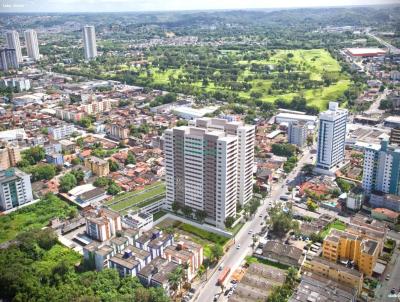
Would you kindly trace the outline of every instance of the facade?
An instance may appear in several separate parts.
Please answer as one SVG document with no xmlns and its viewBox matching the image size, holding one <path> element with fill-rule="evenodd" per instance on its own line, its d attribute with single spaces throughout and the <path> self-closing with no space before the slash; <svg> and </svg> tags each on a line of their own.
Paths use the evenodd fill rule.
<svg viewBox="0 0 400 302">
<path fill-rule="evenodd" d="M 388 140 L 385 139 L 381 141 L 381 145 L 371 145 L 364 150 L 364 162 L 362 186 L 366 193 L 369 194 L 373 191 L 379 191 L 396 195 L 400 195 L 400 148 L 396 146 L 390 146 Z"/>
<path fill-rule="evenodd" d="M 315 257 L 311 260 L 305 262 L 302 268 L 304 271 L 308 271 L 347 286 L 357 289 L 357 293 L 361 293 L 363 282 L 363 274 L 356 270 L 352 269 L 346 267 L 319 257 Z"/>
<path fill-rule="evenodd" d="M 57 165 L 63 165 L 64 163 L 64 159 L 62 154 L 60 153 L 47 153 L 46 156 L 46 161 L 49 163 Z"/>
<path fill-rule="evenodd" d="M 369 202 L 372 208 L 384 208 L 389 209 L 393 211 L 400 212 L 400 196 L 391 194 L 385 194 L 381 192 L 372 192 L 370 196 L 370 198 Z"/>
<path fill-rule="evenodd" d="M 371 276 L 379 255 L 380 254 L 379 243 L 372 239 L 363 238 L 362 236 L 343 231 L 332 229 L 329 235 L 325 239 L 323 245 L 323 257 L 328 260 L 333 262 L 342 261 L 353 261 L 358 267 L 359 271 L 368 276 Z"/>
<path fill-rule="evenodd" d="M 335 102 L 330 102 L 328 111 L 320 113 L 319 131 L 317 153 L 317 168 L 324 170 L 330 170 L 343 161 L 344 157 L 344 153 L 346 133 L 346 128 L 348 112 L 347 110 L 339 108 L 339 104 Z"/>
<path fill-rule="evenodd" d="M 13 169 L 4 170 L 0 171 L 0 208 L 3 210 L 9 210 L 27 203 L 31 202 L 33 198 L 30 177 L 30 175 L 23 172 L 17 169 L 11 168 Z"/>
<path fill-rule="evenodd" d="M 95 27 L 93 26 L 87 26 L 89 25 L 83 27 L 83 33 L 84 53 L 86 61 L 94 58 L 97 57 L 97 48 L 96 44 Z"/>
<path fill-rule="evenodd" d="M 92 173 L 100 177 L 107 176 L 109 173 L 109 165 L 108 161 L 102 159 L 94 156 L 92 156 L 84 159 L 84 166 L 92 171 Z"/>
<path fill-rule="evenodd" d="M 8 145 L 1 148 L 0 149 L 0 169 L 4 169 L 4 170 L 14 166 L 21 160 L 20 150 L 18 148 L 11 145 Z"/>
<path fill-rule="evenodd" d="M 0 70 L 5 71 L 11 70 L 19 68 L 19 64 L 16 53 L 15 49 L 5 48 L 1 49 L 0 50 Z"/>
<path fill-rule="evenodd" d="M 141 236 L 136 239 L 134 243 L 134 246 L 140 249 L 150 252 L 152 259 L 159 257 L 164 257 L 166 248 L 174 243 L 174 239 L 173 235 L 167 234 L 159 230 L 152 230 L 150 231 L 144 232 Z"/>
<path fill-rule="evenodd" d="M 86 232 L 90 237 L 99 241 L 105 241 L 110 239 L 115 236 L 117 232 L 122 230 L 121 219 L 120 215 L 116 212 L 106 209 L 101 208 L 97 213 L 93 213 L 96 215 L 86 217 Z"/>
<path fill-rule="evenodd" d="M 76 129 L 74 125 L 70 124 L 66 124 L 56 127 L 52 127 L 48 128 L 48 132 L 51 137 L 55 140 L 59 140 L 65 138 L 69 136 L 74 132 L 76 131 Z"/>
<path fill-rule="evenodd" d="M 400 145 L 400 128 L 393 128 L 391 129 L 390 138 L 390 144 L 393 145 Z"/>
<path fill-rule="evenodd" d="M 58 108 L 54 110 L 56 111 L 56 116 L 57 117 L 63 120 L 72 121 L 78 121 L 82 119 L 85 115 L 85 112 L 67 110 Z"/>
<path fill-rule="evenodd" d="M 288 126 L 288 142 L 291 144 L 297 145 L 298 147 L 302 148 L 306 145 L 307 141 L 307 124 L 304 122 L 290 122 Z"/>
<path fill-rule="evenodd" d="M 28 57 L 36 61 L 40 59 L 39 48 L 38 40 L 36 31 L 32 30 L 28 30 L 24 32 L 25 41 L 27 52 Z"/>
<path fill-rule="evenodd" d="M 234 216 L 236 211 L 236 203 L 246 204 L 252 197 L 252 180 L 254 157 L 254 143 L 255 131 L 254 126 L 249 126 L 236 122 L 228 122 L 222 119 L 201 118 L 194 121 L 194 126 L 184 126 L 166 130 L 164 134 L 164 143 L 167 191 L 166 196 L 166 207 L 172 210 L 172 204 L 175 202 L 181 206 L 187 206 L 197 211 L 204 211 L 207 215 L 206 220 L 220 227 L 224 227 L 225 219 L 230 216 Z"/>
<path fill-rule="evenodd" d="M 264 246 L 262 250 L 262 254 L 258 257 L 272 261 L 290 266 L 300 267 L 303 259 L 302 254 L 303 251 L 297 247 L 284 244 L 278 241 L 273 241 L 269 240 Z"/>
<path fill-rule="evenodd" d="M 376 208 L 371 210 L 371 217 L 376 219 L 379 220 L 386 221 L 390 223 L 395 224 L 399 221 L 398 220 L 400 214 L 397 212 L 392 211 L 385 208 Z"/>
<path fill-rule="evenodd" d="M 6 37 L 7 47 L 11 49 L 15 49 L 17 58 L 17 60 L 20 64 L 23 61 L 20 43 L 18 31 L 13 30 L 6 33 Z"/>
<path fill-rule="evenodd" d="M 94 101 L 90 103 L 81 105 L 80 108 L 86 113 L 90 115 L 93 114 L 95 114 L 103 112 L 107 112 L 111 110 L 111 102 L 109 99 L 105 99 L 101 101 Z"/>
<path fill-rule="evenodd" d="M 115 124 L 113 124 L 109 126 L 107 130 L 107 133 L 110 137 L 115 138 L 120 140 L 124 140 L 129 138 L 129 129 L 121 125 Z"/>
<path fill-rule="evenodd" d="M 0 86 L 2 86 L 16 88 L 19 90 L 17 91 L 26 91 L 30 89 L 31 88 L 29 79 L 21 78 L 11 78 L 9 79 L 4 79 L 0 80 Z"/>
</svg>

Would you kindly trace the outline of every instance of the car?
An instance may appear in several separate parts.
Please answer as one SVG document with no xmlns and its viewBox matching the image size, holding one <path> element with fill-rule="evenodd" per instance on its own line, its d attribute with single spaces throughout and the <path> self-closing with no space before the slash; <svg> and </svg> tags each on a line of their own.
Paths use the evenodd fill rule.
<svg viewBox="0 0 400 302">
<path fill-rule="evenodd" d="M 233 279 L 230 281 L 230 282 L 235 285 L 236 283 L 237 285 L 237 280 Z"/>
<path fill-rule="evenodd" d="M 262 218 L 262 214 L 260 214 L 259 217 Z"/>
<path fill-rule="evenodd" d="M 220 271 L 222 271 L 224 266 L 224 265 L 225 264 L 221 263 L 218 269 Z"/>
<path fill-rule="evenodd" d="M 263 225 L 265 223 L 262 221 L 261 220 L 260 225 Z"/>
<path fill-rule="evenodd" d="M 227 296 L 229 294 L 230 290 L 231 289 L 227 289 L 224 293 L 224 296 Z"/>
<path fill-rule="evenodd" d="M 390 274 L 387 274 L 385 280 L 389 280 L 390 278 Z"/>
<path fill-rule="evenodd" d="M 236 247 L 236 249 L 240 249 L 241 245 L 239 243 Z"/>
<path fill-rule="evenodd" d="M 248 232 L 248 234 L 252 234 L 253 232 L 253 230 L 251 228 Z"/>
<path fill-rule="evenodd" d="M 220 298 L 220 293 L 216 294 L 215 294 L 213 302 L 214 300 L 214 302 L 218 301 L 219 296 Z"/>
<path fill-rule="evenodd" d="M 396 289 L 394 288 L 391 289 L 391 294 L 395 294 L 396 293 Z"/>
</svg>

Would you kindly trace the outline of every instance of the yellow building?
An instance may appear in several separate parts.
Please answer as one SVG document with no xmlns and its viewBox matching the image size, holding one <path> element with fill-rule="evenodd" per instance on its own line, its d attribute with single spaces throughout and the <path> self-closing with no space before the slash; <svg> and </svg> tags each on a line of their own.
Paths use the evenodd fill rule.
<svg viewBox="0 0 400 302">
<path fill-rule="evenodd" d="M 363 272 L 366 276 L 371 276 L 380 252 L 378 241 L 364 237 L 360 235 L 356 235 L 348 232 L 332 229 L 329 235 L 325 239 L 323 245 L 323 257 L 333 262 L 342 261 L 354 261 L 354 264 L 358 266 L 359 271 Z"/>
<path fill-rule="evenodd" d="M 311 260 L 305 261 L 303 265 L 302 270 L 310 272 L 324 277 L 328 279 L 348 286 L 357 289 L 358 296 L 361 292 L 363 283 L 363 274 L 356 270 L 347 268 L 347 267 L 331 262 L 323 258 L 316 257 Z"/>
<path fill-rule="evenodd" d="M 90 156 L 92 157 L 85 158 L 84 163 L 85 167 L 91 170 L 93 174 L 94 174 L 100 177 L 107 176 L 109 173 L 109 165 L 108 161 L 102 159 L 94 156 Z"/>
<path fill-rule="evenodd" d="M 0 148 L 0 168 L 4 170 L 17 165 L 16 164 L 21 160 L 21 157 L 20 152 L 18 148 L 10 145 L 8 145 Z"/>
</svg>

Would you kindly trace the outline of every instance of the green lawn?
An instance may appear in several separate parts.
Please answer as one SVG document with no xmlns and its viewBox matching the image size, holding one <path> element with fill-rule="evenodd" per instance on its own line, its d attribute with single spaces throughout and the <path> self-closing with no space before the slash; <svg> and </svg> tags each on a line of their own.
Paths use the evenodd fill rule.
<svg viewBox="0 0 400 302">
<path fill-rule="evenodd" d="M 164 211 L 160 211 L 154 214 L 153 215 L 153 221 L 155 221 L 159 219 L 165 215 L 168 214 Z"/>
<path fill-rule="evenodd" d="M 223 247 L 229 240 L 229 238 L 210 232 L 204 230 L 191 225 L 179 222 L 175 223 L 174 224 L 174 228 L 175 227 L 200 238 L 214 243 L 215 244 L 219 244 Z"/>
<path fill-rule="evenodd" d="M 69 205 L 52 194 L 46 199 L 44 198 L 40 201 L 32 205 L 20 209 L 7 215 L 0 216 L 0 243 L 14 238 L 21 232 L 36 228 L 41 228 L 47 225 L 50 219 L 57 217 L 64 218 L 68 216 L 71 212 L 76 210 L 74 207 Z"/>
<path fill-rule="evenodd" d="M 284 264 L 273 262 L 268 260 L 255 257 L 251 256 L 246 256 L 246 258 L 245 259 L 248 264 L 255 263 L 260 263 L 278 268 L 284 270 L 286 270 L 290 267 Z"/>
<path fill-rule="evenodd" d="M 130 192 L 125 194 L 119 195 L 114 199 L 107 203 L 112 210 L 118 211 L 130 206 L 134 206 L 142 202 L 144 203 L 139 206 L 143 207 L 162 198 L 165 194 L 165 185 L 162 183 L 157 183 L 157 185 L 154 184 L 146 187 L 143 190 Z"/>
<path fill-rule="evenodd" d="M 231 232 L 232 232 L 233 235 L 235 235 L 239 232 L 242 227 L 243 227 L 244 223 L 237 223 L 239 224 L 235 225 L 235 227 L 227 229 Z"/>
<path fill-rule="evenodd" d="M 337 219 L 334 221 L 321 231 L 320 235 L 324 238 L 328 235 L 331 229 L 335 229 L 343 231 L 346 229 L 346 224 L 343 222 Z"/>
</svg>

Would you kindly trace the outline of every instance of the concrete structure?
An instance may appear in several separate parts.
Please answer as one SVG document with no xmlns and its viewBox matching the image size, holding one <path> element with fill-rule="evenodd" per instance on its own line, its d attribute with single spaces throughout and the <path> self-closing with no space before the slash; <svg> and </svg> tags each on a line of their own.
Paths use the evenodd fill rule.
<svg viewBox="0 0 400 302">
<path fill-rule="evenodd" d="M 129 213 L 123 217 L 123 222 L 130 227 L 140 229 L 153 223 L 153 215 L 149 213 L 143 212 L 139 212 L 141 213 L 132 214 L 134 213 Z"/>
<path fill-rule="evenodd" d="M 325 170 L 330 170 L 340 163 L 344 160 L 344 153 L 346 133 L 346 128 L 348 111 L 345 109 L 340 109 L 338 103 L 334 102 L 329 102 L 329 110 L 320 113 L 319 132 L 317 150 L 317 161 L 316 165 L 318 169 Z"/>
<path fill-rule="evenodd" d="M 11 209 L 33 201 L 33 198 L 31 186 L 30 175 L 23 172 L 14 168 L 9 169 L 0 171 L 0 209 L 5 210 L 9 210 Z"/>
<path fill-rule="evenodd" d="M 83 35 L 84 51 L 84 55 L 86 60 L 90 60 L 96 57 L 97 57 L 97 49 L 95 31 L 95 27 L 86 25 L 83 29 Z"/>
<path fill-rule="evenodd" d="M 193 121 L 195 127 L 189 126 L 177 127 L 164 131 L 164 144 L 167 188 L 166 197 L 166 208 L 171 209 L 174 202 L 182 206 L 187 206 L 197 211 L 204 211 L 207 216 L 205 220 L 223 229 L 226 217 L 235 216 L 236 210 L 236 203 L 245 204 L 252 198 L 252 180 L 254 156 L 255 127 L 244 125 L 238 122 L 228 122 L 223 119 L 214 119 L 204 118 Z"/>
<path fill-rule="evenodd" d="M 307 141 L 307 124 L 303 121 L 301 122 L 290 122 L 288 128 L 288 142 L 291 144 L 297 145 L 298 147 L 302 148 L 306 145 Z"/>
<path fill-rule="evenodd" d="M 400 117 L 398 116 L 390 116 L 384 119 L 384 126 L 392 128 L 400 128 Z"/>
<path fill-rule="evenodd" d="M 24 129 L 22 128 L 16 128 L 16 129 L 1 131 L 0 132 L 0 141 L 9 142 L 19 140 L 23 140 L 27 138 L 27 135 Z"/>
<path fill-rule="evenodd" d="M 176 106 L 171 110 L 174 114 L 187 120 L 191 120 L 204 117 L 205 115 L 210 114 L 218 110 L 219 106 L 211 106 L 198 109 L 190 107 L 184 106 Z"/>
<path fill-rule="evenodd" d="M 135 240 L 134 244 L 136 247 L 150 252 L 152 259 L 154 259 L 157 257 L 165 257 L 165 249 L 174 243 L 174 237 L 170 234 L 164 233 L 160 230 L 154 229 L 143 233 L 142 235 Z"/>
<path fill-rule="evenodd" d="M 46 156 L 46 161 L 49 163 L 57 165 L 63 165 L 64 163 L 63 155 L 60 153 L 47 153 Z"/>
<path fill-rule="evenodd" d="M 105 100 L 98 101 L 94 101 L 90 103 L 81 105 L 80 107 L 82 111 L 83 111 L 89 115 L 105 112 L 107 112 L 111 110 L 111 101 L 108 99 L 103 99 Z"/>
<path fill-rule="evenodd" d="M 368 195 L 373 191 L 379 191 L 396 195 L 400 195 L 400 147 L 396 146 L 390 146 L 388 139 L 381 140 L 381 145 L 371 145 L 364 150 L 364 161 L 362 187 Z"/>
<path fill-rule="evenodd" d="M 26 91 L 30 89 L 31 88 L 29 79 L 21 78 L 10 78 L 8 79 L 4 79 L 0 80 L 0 86 L 16 88 L 21 92 L 22 91 Z"/>
<path fill-rule="evenodd" d="M 78 121 L 82 119 L 85 115 L 85 113 L 80 111 L 74 110 L 74 111 L 57 108 L 55 111 L 56 117 L 57 117 L 63 120 L 72 121 Z"/>
<path fill-rule="evenodd" d="M 376 48 L 348 48 L 344 51 L 349 55 L 355 57 L 371 57 L 382 56 L 386 54 L 386 52 L 384 49 Z"/>
<path fill-rule="evenodd" d="M 379 255 L 380 254 L 379 245 L 377 241 L 370 239 L 365 239 L 360 235 L 356 235 L 348 232 L 332 229 L 329 234 L 325 239 L 323 245 L 323 257 L 333 262 L 341 261 L 345 262 L 352 261 L 358 266 L 359 271 L 368 276 L 371 276 Z"/>
<path fill-rule="evenodd" d="M 23 61 L 20 43 L 19 36 L 18 32 L 15 30 L 13 30 L 6 33 L 6 37 L 7 47 L 11 49 L 15 49 L 16 53 L 17 60 L 20 64 Z"/>
<path fill-rule="evenodd" d="M 20 150 L 16 147 L 11 145 L 8 145 L 0 147 L 0 169 L 4 169 L 4 170 L 14 166 L 21 160 Z"/>
<path fill-rule="evenodd" d="M 303 114 L 296 114 L 284 112 L 277 114 L 275 118 L 275 123 L 279 124 L 283 123 L 300 122 L 305 122 L 311 124 L 316 124 L 317 120 L 316 116 L 307 115 Z"/>
<path fill-rule="evenodd" d="M 37 32 L 31 29 L 24 32 L 25 41 L 27 52 L 28 57 L 35 61 L 40 60 L 39 47 L 37 36 Z"/>
<path fill-rule="evenodd" d="M 122 230 L 121 219 L 120 215 L 116 212 L 112 211 L 108 209 L 103 208 L 98 211 L 90 214 L 94 214 L 93 215 L 86 217 L 86 232 L 90 237 L 99 241 L 103 241 L 108 240 L 115 236 L 117 232 Z"/>
<path fill-rule="evenodd" d="M 94 156 L 92 156 L 84 159 L 84 166 L 92 171 L 92 173 L 100 177 L 107 176 L 109 173 L 109 165 L 108 161 L 102 159 Z"/>
<path fill-rule="evenodd" d="M 114 138 L 120 140 L 124 140 L 129 138 L 129 129 L 121 125 L 115 124 L 113 124 L 108 127 L 106 133 L 112 138 Z"/>
<path fill-rule="evenodd" d="M 11 70 L 19 68 L 19 64 L 16 53 L 15 49 L 5 48 L 1 49 L 0 50 L 0 70 L 5 71 Z"/>
<path fill-rule="evenodd" d="M 357 211 L 361 209 L 364 198 L 365 197 L 362 190 L 360 189 L 355 188 L 355 189 L 349 192 L 347 196 L 346 203 L 346 207 L 352 210 Z"/>
<path fill-rule="evenodd" d="M 296 247 L 285 244 L 278 241 L 273 241 L 269 240 L 264 246 L 262 250 L 262 254 L 258 256 L 258 257 L 272 261 L 290 266 L 301 267 L 303 259 L 302 254 L 302 250 Z"/>
<path fill-rule="evenodd" d="M 358 271 L 354 269 L 347 268 L 346 266 L 335 263 L 319 257 L 313 257 L 312 260 L 305 261 L 302 267 L 302 271 L 308 271 L 339 283 L 350 287 L 356 289 L 359 294 L 361 293 L 363 282 L 363 274 Z"/>
<path fill-rule="evenodd" d="M 389 141 L 391 145 L 400 145 L 400 128 L 392 128 L 391 131 L 390 135 L 390 139 Z"/>
<path fill-rule="evenodd" d="M 384 208 L 389 209 L 396 212 L 400 212 L 400 196 L 391 194 L 387 194 L 380 192 L 375 191 L 371 193 L 369 203 L 373 208 Z"/>
<path fill-rule="evenodd" d="M 371 210 L 371 217 L 372 217 L 378 220 L 381 220 L 389 222 L 393 224 L 397 224 L 400 213 L 392 211 L 385 208 L 376 208 Z"/>
<path fill-rule="evenodd" d="M 70 124 L 65 124 L 55 127 L 50 127 L 48 128 L 48 132 L 52 139 L 57 140 L 59 140 L 68 137 L 74 132 L 76 131 L 76 129 L 74 125 Z"/>
</svg>

